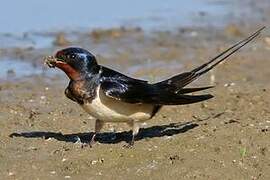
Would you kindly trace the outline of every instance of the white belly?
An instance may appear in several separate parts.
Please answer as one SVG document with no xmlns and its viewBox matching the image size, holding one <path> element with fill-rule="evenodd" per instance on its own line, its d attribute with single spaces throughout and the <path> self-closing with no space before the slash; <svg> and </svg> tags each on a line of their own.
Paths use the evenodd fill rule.
<svg viewBox="0 0 270 180">
<path fill-rule="evenodd" d="M 132 120 L 135 121 L 145 121 L 149 119 L 150 119 L 154 106 L 150 104 L 133 104 L 122 102 L 106 96 L 100 88 L 99 86 L 97 90 L 97 95 L 95 99 L 90 103 L 86 103 L 82 106 L 84 110 L 94 117 L 100 120 L 107 122 L 128 122 Z"/>
</svg>

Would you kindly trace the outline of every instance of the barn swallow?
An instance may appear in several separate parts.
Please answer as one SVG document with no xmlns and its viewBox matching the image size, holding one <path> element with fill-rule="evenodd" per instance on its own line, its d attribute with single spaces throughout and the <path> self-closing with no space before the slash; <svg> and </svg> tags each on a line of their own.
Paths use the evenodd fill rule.
<svg viewBox="0 0 270 180">
<path fill-rule="evenodd" d="M 196 103 L 207 100 L 213 97 L 211 94 L 195 95 L 189 95 L 191 93 L 211 88 L 212 86 L 192 88 L 184 87 L 222 62 L 252 40 L 260 34 L 265 27 L 263 27 L 245 39 L 233 45 L 206 63 L 190 71 L 179 74 L 160 82 L 154 83 L 150 83 L 146 81 L 129 77 L 121 73 L 98 64 L 94 55 L 84 49 L 76 47 L 70 47 L 60 50 L 53 56 L 45 57 L 45 63 L 50 67 L 57 67 L 66 73 L 70 80 L 69 84 L 65 90 L 65 94 L 68 98 L 77 103 L 88 113 L 96 119 L 95 124 L 95 131 L 89 144 L 90 148 L 94 144 L 96 135 L 102 128 L 104 124 L 108 122 L 119 123 L 126 123 L 132 127 L 132 138 L 127 146 L 131 147 L 134 143 L 135 138 L 139 131 L 140 124 L 154 117 L 157 112 L 165 105 L 180 105 Z"/>
</svg>

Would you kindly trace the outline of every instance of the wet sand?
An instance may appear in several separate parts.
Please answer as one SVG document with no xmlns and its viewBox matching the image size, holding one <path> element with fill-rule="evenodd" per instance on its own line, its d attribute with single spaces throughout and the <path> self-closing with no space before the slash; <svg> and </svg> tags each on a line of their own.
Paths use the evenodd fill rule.
<svg viewBox="0 0 270 180">
<path fill-rule="evenodd" d="M 67 78 L 57 70 L 49 69 L 42 64 L 42 57 L 66 45 L 79 45 L 90 50 L 96 55 L 100 63 L 138 78 L 146 79 L 152 82 L 157 81 L 196 67 L 237 41 L 241 40 L 262 25 L 266 25 L 270 22 L 267 18 L 270 12 L 263 9 L 264 20 L 253 22 L 240 22 L 220 28 L 207 27 L 197 28 L 183 28 L 172 32 L 164 31 L 147 33 L 139 28 L 133 29 L 122 29 L 98 30 L 87 33 L 77 33 L 75 42 L 69 39 L 49 48 L 38 49 L 32 48 L 21 49 L 17 48 L 1 49 L 1 57 L 17 58 L 30 62 L 44 72 L 21 78 L 19 73 L 11 72 L 0 81 L 0 128 L 0 179 L 151 179 L 270 179 L 270 173 L 270 93 L 270 69 L 270 43 L 268 38 L 270 34 L 269 28 L 258 38 L 211 72 L 189 86 L 210 85 L 211 77 L 215 77 L 215 88 L 208 91 L 216 97 L 206 102 L 183 106 L 166 106 L 151 120 L 144 124 L 132 149 L 122 148 L 131 136 L 129 128 L 123 124 L 107 124 L 98 138 L 98 143 L 92 148 L 80 148 L 79 137 L 83 143 L 89 141 L 94 127 L 94 120 L 90 117 L 77 105 L 65 97 L 64 90 L 68 82 Z"/>
</svg>

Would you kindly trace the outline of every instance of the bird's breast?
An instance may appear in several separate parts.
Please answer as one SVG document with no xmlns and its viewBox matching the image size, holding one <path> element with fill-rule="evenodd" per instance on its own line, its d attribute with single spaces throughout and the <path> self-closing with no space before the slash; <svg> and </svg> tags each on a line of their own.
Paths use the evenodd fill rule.
<svg viewBox="0 0 270 180">
<path fill-rule="evenodd" d="M 145 121 L 151 118 L 152 113 L 154 108 L 154 105 L 148 104 L 132 104 L 120 101 L 106 96 L 100 88 L 101 87 L 97 87 L 96 96 L 91 102 L 85 102 L 82 106 L 83 109 L 87 112 L 94 117 L 103 121 L 112 122 L 127 122 L 131 120 L 138 121 Z"/>
</svg>

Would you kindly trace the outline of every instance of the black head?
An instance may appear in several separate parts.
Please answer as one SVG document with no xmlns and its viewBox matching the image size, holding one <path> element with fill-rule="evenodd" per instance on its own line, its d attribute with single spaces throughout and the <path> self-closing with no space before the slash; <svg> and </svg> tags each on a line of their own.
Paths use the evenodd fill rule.
<svg viewBox="0 0 270 180">
<path fill-rule="evenodd" d="M 66 48 L 59 51 L 55 54 L 55 57 L 57 60 L 67 64 L 68 65 L 76 71 L 81 73 L 90 71 L 97 66 L 97 62 L 95 56 L 93 55 L 88 51 L 82 48 L 74 47 L 68 47 L 70 48 Z"/>
</svg>

